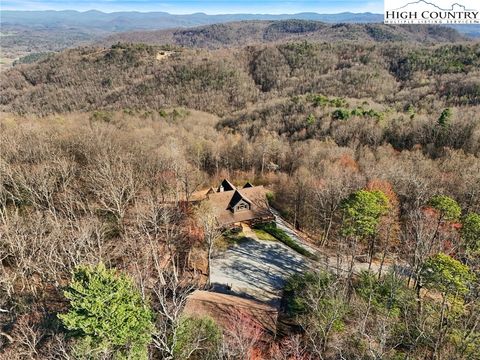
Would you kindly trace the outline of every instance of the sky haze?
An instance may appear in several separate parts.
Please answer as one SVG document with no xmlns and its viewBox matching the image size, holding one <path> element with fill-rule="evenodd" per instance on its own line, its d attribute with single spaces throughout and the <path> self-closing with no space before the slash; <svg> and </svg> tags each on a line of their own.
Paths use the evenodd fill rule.
<svg viewBox="0 0 480 360">
<path fill-rule="evenodd" d="M 366 12 L 383 13 L 383 1 L 359 1 L 345 0 L 323 1 L 282 1 L 266 0 L 262 1 L 216 0 L 199 1 L 195 0 L 163 1 L 139 0 L 99 0 L 95 1 L 49 0 L 8 0 L 1 2 L 1 10 L 74 10 L 85 11 L 94 9 L 105 12 L 132 11 L 148 12 L 153 11 L 162 11 L 174 14 L 189 14 L 199 12 L 210 14 L 219 14 L 240 13 L 289 14 L 303 12 L 331 13 L 348 12 Z"/>
</svg>

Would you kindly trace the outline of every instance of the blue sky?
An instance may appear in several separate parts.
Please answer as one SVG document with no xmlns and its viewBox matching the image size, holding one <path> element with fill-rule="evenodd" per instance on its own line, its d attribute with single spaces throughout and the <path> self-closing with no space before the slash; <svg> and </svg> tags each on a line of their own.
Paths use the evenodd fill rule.
<svg viewBox="0 0 480 360">
<path fill-rule="evenodd" d="M 267 13 L 272 14 L 305 12 L 334 13 L 347 11 L 354 12 L 368 12 L 383 13 L 383 0 L 364 1 L 360 0 L 306 1 L 291 1 L 267 0 L 263 1 L 237 0 L 177 0 L 154 1 L 148 0 L 99 0 L 95 1 L 51 0 L 0 0 L 1 10 L 60 10 L 71 9 L 83 11 L 93 9 L 109 12 L 120 11 L 164 11 L 176 14 L 188 14 L 198 12 L 203 12 L 209 14 L 242 13 Z"/>
</svg>

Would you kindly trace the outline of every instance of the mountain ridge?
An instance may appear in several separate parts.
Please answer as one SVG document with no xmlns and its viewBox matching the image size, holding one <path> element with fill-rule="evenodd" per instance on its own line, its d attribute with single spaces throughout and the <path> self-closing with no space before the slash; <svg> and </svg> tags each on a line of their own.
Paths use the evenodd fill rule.
<svg viewBox="0 0 480 360">
<path fill-rule="evenodd" d="M 110 46 L 116 43 L 143 43 L 151 45 L 176 45 L 184 47 L 209 48 L 211 49 L 288 41 L 306 40 L 315 42 L 332 41 L 355 41 L 396 42 L 400 41 L 413 42 L 453 42 L 467 40 L 455 30 L 447 27 L 430 26 L 388 25 L 377 23 L 358 24 L 348 23 L 331 24 L 323 22 L 308 20 L 291 19 L 275 21 L 259 20 L 222 23 L 189 28 L 180 28 L 163 30 L 126 32 L 112 35 L 98 43 L 105 46 Z"/>
<path fill-rule="evenodd" d="M 136 12 L 130 11 L 106 13 L 96 10 L 91 10 L 83 12 L 72 10 L 55 11 L 51 10 L 41 11 L 25 11 L 5 10 L 1 12 L 0 24 L 11 26 L 35 27 L 87 26 L 98 29 L 113 31 L 123 31 L 145 29 L 163 29 L 175 27 L 187 27 L 234 21 L 249 20 L 279 20 L 292 19 L 315 20 L 327 22 L 355 22 L 362 23 L 383 21 L 383 14 L 365 13 L 357 13 L 345 12 L 334 14 L 323 14 L 311 12 L 304 12 L 292 14 L 250 14 L 246 13 L 209 15 L 204 13 L 180 14 L 172 14 L 165 12 Z M 122 18 L 125 22 L 121 22 Z"/>
</svg>

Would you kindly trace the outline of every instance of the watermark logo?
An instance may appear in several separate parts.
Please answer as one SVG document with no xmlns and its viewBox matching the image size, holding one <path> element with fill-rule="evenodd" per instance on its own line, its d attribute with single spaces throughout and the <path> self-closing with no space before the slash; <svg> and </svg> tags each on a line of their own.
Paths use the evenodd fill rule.
<svg viewBox="0 0 480 360">
<path fill-rule="evenodd" d="M 452 2 L 452 0 L 419 0 L 415 1 L 409 0 L 384 0 L 384 23 L 389 24 L 480 24 L 480 0 L 462 0 L 459 2 Z"/>
</svg>

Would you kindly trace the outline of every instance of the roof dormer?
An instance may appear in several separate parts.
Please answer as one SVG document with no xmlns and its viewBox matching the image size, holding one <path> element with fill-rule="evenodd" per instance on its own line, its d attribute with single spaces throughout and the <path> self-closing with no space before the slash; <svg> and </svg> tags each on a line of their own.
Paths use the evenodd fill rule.
<svg viewBox="0 0 480 360">
<path fill-rule="evenodd" d="M 224 179 L 221 183 L 218 188 L 218 192 L 220 192 L 236 190 L 236 187 L 230 182 L 226 179 Z"/>
<path fill-rule="evenodd" d="M 241 211 L 250 210 L 252 205 L 251 201 L 244 196 L 238 191 L 236 190 L 233 195 L 230 201 L 228 208 L 233 212 L 237 212 Z"/>
</svg>

